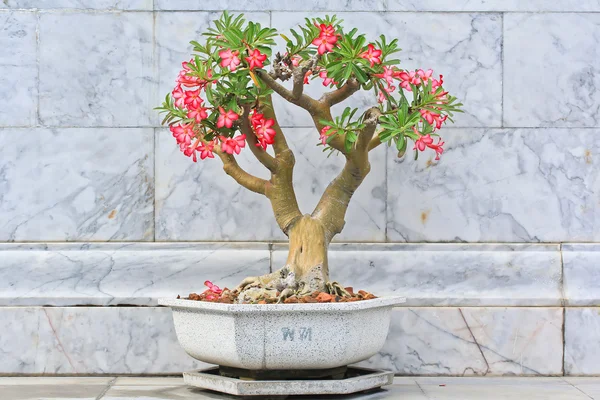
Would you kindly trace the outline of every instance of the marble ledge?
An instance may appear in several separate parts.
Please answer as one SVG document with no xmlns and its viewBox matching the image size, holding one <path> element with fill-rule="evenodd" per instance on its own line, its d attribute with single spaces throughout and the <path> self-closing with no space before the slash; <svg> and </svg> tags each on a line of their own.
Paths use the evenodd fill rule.
<svg viewBox="0 0 600 400">
<path fill-rule="evenodd" d="M 590 243 L 586 244 L 562 244 L 562 252 L 564 267 L 564 289 L 566 304 L 570 306 L 595 306 L 600 305 L 600 244 Z"/>
<path fill-rule="evenodd" d="M 562 279 L 559 245 L 544 244 L 446 244 L 331 244 L 329 256 L 330 279 L 358 289 L 364 289 L 381 296 L 394 294 L 406 296 L 408 306 L 556 306 L 562 304 Z M 272 268 L 276 269 L 285 264 L 287 254 L 285 245 L 273 244 Z"/>
<path fill-rule="evenodd" d="M 286 245 L 281 243 L 175 243 L 0 243 L 0 306 L 67 305 L 155 305 L 158 297 L 182 295 L 201 290 L 203 282 L 208 279 L 222 286 L 235 286 L 245 277 L 265 274 L 284 265 L 287 256 Z M 409 306 L 556 306 L 562 303 L 561 269 L 559 245 L 542 244 L 362 244 L 331 244 L 329 255 L 331 278 L 358 289 L 370 290 L 378 295 L 400 294 L 407 297 Z"/>
<path fill-rule="evenodd" d="M 65 244 L 0 244 L 0 306 L 20 306 L 43 305 L 65 306 L 72 305 L 133 305 L 156 306 L 158 297 L 174 297 L 204 290 L 203 281 L 210 280 L 224 287 L 233 287 L 246 277 L 267 274 L 270 267 L 270 253 L 268 244 L 184 243 L 71 243 Z"/>
</svg>

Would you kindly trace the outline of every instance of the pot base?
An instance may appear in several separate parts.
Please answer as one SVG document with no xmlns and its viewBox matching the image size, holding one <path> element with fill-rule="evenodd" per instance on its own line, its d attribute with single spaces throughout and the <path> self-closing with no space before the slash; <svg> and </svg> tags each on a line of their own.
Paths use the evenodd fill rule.
<svg viewBox="0 0 600 400">
<path fill-rule="evenodd" d="M 355 367 L 348 367 L 344 376 L 338 379 L 332 378 L 321 379 L 308 376 L 303 379 L 299 375 L 293 379 L 265 380 L 253 380 L 249 378 L 242 379 L 221 375 L 217 366 L 209 369 L 187 372 L 183 374 L 185 383 L 192 386 L 237 396 L 261 396 L 262 400 L 266 396 L 312 395 L 335 394 L 349 394 L 381 387 L 392 384 L 394 375 L 392 372 Z"/>
</svg>

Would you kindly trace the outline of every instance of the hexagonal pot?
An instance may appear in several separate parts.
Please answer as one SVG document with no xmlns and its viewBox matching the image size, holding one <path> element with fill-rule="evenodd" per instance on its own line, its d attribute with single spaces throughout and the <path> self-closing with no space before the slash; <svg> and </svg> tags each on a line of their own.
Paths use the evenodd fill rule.
<svg viewBox="0 0 600 400">
<path fill-rule="evenodd" d="M 223 366 L 256 370 L 325 369 L 343 366 L 363 360 L 377 353 L 383 346 L 389 329 L 392 307 L 405 302 L 403 297 L 383 297 L 370 300 L 342 303 L 282 304 L 224 304 L 178 299 L 159 299 L 159 304 L 171 307 L 177 336 L 181 345 L 189 355 L 198 360 Z"/>
</svg>

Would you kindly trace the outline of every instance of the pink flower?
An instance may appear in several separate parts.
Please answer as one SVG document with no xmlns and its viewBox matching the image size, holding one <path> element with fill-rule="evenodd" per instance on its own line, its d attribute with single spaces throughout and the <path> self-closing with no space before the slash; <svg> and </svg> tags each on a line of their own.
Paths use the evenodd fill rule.
<svg viewBox="0 0 600 400">
<path fill-rule="evenodd" d="M 429 110 L 424 110 L 422 109 L 418 111 L 420 111 L 422 118 L 424 118 L 430 125 L 434 125 L 435 122 L 435 127 L 436 129 L 440 129 L 447 118 L 447 115 L 443 116 L 443 117 L 439 114 L 433 112 Z"/>
<path fill-rule="evenodd" d="M 172 133 L 178 144 L 182 145 L 187 146 L 191 143 L 191 139 L 194 135 L 193 126 L 192 124 L 179 124 L 170 126 L 170 130 Z"/>
<path fill-rule="evenodd" d="M 310 70 L 308 71 L 307 71 L 304 77 L 303 83 L 305 84 L 309 84 L 310 82 L 309 83 L 309 78 L 312 74 L 312 71 Z"/>
<path fill-rule="evenodd" d="M 440 80 L 432 79 L 432 89 L 434 90 L 443 85 L 443 75 L 440 74 L 439 79 Z"/>
<path fill-rule="evenodd" d="M 274 119 L 266 119 L 268 120 L 263 120 L 262 124 L 256 128 L 256 134 L 259 139 L 264 138 L 267 144 L 272 144 L 274 141 L 274 136 L 276 135 L 276 131 L 272 127 L 275 123 Z"/>
<path fill-rule="evenodd" d="M 320 132 L 320 139 L 322 144 L 325 145 L 327 144 L 327 141 L 330 135 L 334 134 L 337 131 L 333 130 L 330 133 L 331 128 L 330 126 L 326 126 L 322 128 Z"/>
<path fill-rule="evenodd" d="M 202 82 L 200 78 L 193 76 L 188 75 L 188 71 L 184 70 L 183 70 L 181 71 L 180 71 L 176 81 L 179 84 L 188 87 L 192 87 L 201 85 Z"/>
<path fill-rule="evenodd" d="M 299 56 L 296 55 L 291 58 L 292 65 L 295 67 L 299 66 L 301 60 L 303 59 Z"/>
<path fill-rule="evenodd" d="M 177 108 L 183 109 L 185 106 L 185 95 L 181 85 L 177 85 L 173 90 L 172 92 L 172 96 L 175 101 L 174 103 Z"/>
<path fill-rule="evenodd" d="M 435 160 L 439 160 L 440 159 L 440 155 L 444 152 L 444 150 L 442 146 L 446 143 L 442 141 L 441 138 L 438 138 L 438 143 L 429 145 L 428 147 L 432 149 L 436 152 L 436 155 Z"/>
<path fill-rule="evenodd" d="M 217 128 L 223 128 L 224 126 L 228 128 L 232 128 L 233 124 L 233 122 L 239 118 L 239 115 L 234 112 L 230 110 L 226 112 L 225 111 L 222 107 L 219 107 L 219 112 L 220 114 L 217 120 L 217 125 L 216 123 Z"/>
<path fill-rule="evenodd" d="M 214 142 L 210 141 L 212 142 L 202 143 L 200 144 L 197 149 L 200 153 L 200 158 L 203 160 L 207 158 L 214 158 L 213 150 L 214 148 Z"/>
<path fill-rule="evenodd" d="M 202 104 L 203 100 L 200 96 L 200 89 L 198 89 L 194 91 L 190 90 L 191 91 L 185 91 L 185 97 L 184 102 L 188 108 L 189 109 L 195 109 L 199 108 Z"/>
<path fill-rule="evenodd" d="M 417 128 L 413 127 L 414 132 L 418 135 L 419 135 L 419 140 L 415 141 L 415 145 L 412 150 L 418 149 L 420 151 L 424 151 L 427 147 L 433 143 L 433 138 L 431 138 L 430 134 L 429 134 L 422 136 L 420 134 L 416 129 Z"/>
<path fill-rule="evenodd" d="M 408 72 L 406 71 L 401 71 L 394 74 L 401 80 L 400 87 L 408 91 L 412 91 L 411 84 L 415 85 L 419 85 L 421 81 L 420 80 L 419 76 L 417 75 L 415 71 Z"/>
<path fill-rule="evenodd" d="M 251 70 L 255 68 L 262 68 L 264 62 L 267 58 L 267 54 L 262 54 L 258 49 L 254 49 L 249 55 L 250 56 L 245 58 L 245 59 L 249 64 L 249 69 Z"/>
<path fill-rule="evenodd" d="M 378 77 L 385 80 L 387 82 L 388 86 L 391 86 L 393 82 L 394 74 L 394 73 L 393 69 L 386 66 L 384 66 L 384 72 L 380 74 L 374 74 L 374 76 Z"/>
<path fill-rule="evenodd" d="M 233 51 L 233 53 L 231 49 L 227 49 L 219 52 L 219 56 L 222 60 L 220 64 L 223 67 L 229 67 L 230 71 L 235 71 L 237 67 L 241 63 L 238 57 L 239 51 Z"/>
<path fill-rule="evenodd" d="M 207 108 L 201 107 L 196 108 L 198 109 L 191 110 L 187 113 L 187 117 L 193 119 L 199 124 L 202 120 L 207 118 L 208 116 L 207 112 Z"/>
<path fill-rule="evenodd" d="M 192 145 L 194 146 L 182 148 L 182 150 L 185 156 L 190 157 L 191 155 L 193 162 L 197 162 L 197 158 L 196 151 L 198 150 L 197 146 L 196 146 Z"/>
<path fill-rule="evenodd" d="M 317 52 L 321 55 L 332 51 L 338 39 L 337 36 L 319 36 L 319 37 L 313 40 L 312 44 L 318 46 Z"/>
<path fill-rule="evenodd" d="M 245 137 L 246 139 L 245 133 L 234 138 L 229 138 L 220 136 L 221 143 L 221 149 L 225 152 L 229 154 L 240 154 L 241 148 L 245 148 Z"/>
<path fill-rule="evenodd" d="M 360 57 L 365 59 L 369 61 L 370 62 L 370 66 L 373 67 L 375 63 L 376 64 L 377 64 L 381 63 L 381 59 L 380 59 L 382 52 L 381 50 L 375 48 L 373 44 L 368 44 L 368 50 L 359 55 L 361 56 Z"/>
<path fill-rule="evenodd" d="M 430 79 L 433 72 L 433 70 L 431 69 L 424 71 L 421 69 L 420 68 L 417 72 L 417 74 L 421 80 L 424 84 L 427 84 L 428 80 Z"/>
<path fill-rule="evenodd" d="M 204 282 L 204 285 L 208 287 L 208 290 L 206 291 L 209 291 L 215 294 L 220 294 L 222 293 L 222 289 L 215 285 L 211 282 L 207 280 L 207 281 Z"/>
<path fill-rule="evenodd" d="M 420 134 L 413 126 L 413 130 L 419 137 L 419 139 L 415 141 L 415 145 L 413 149 L 414 150 L 418 149 L 419 151 L 423 151 L 427 148 L 433 149 L 436 153 L 435 160 L 439 160 L 441 155 L 444 150 L 442 146 L 446 143 L 441 141 L 441 138 L 438 138 L 438 143 L 434 144 L 433 139 L 429 134 L 422 136 Z"/>
<path fill-rule="evenodd" d="M 320 30 L 320 37 L 333 37 L 337 38 L 335 30 L 335 28 L 331 25 L 330 25 L 321 24 L 317 26 Z"/>
<path fill-rule="evenodd" d="M 379 92 L 378 102 L 381 103 L 382 103 L 387 100 L 387 98 L 384 93 L 384 91 L 387 93 L 389 94 L 393 92 L 396 88 L 395 86 L 388 86 L 388 87 L 383 89 L 385 90 Z"/>
<path fill-rule="evenodd" d="M 259 113 L 255 110 L 253 110 L 251 117 L 251 123 L 252 125 L 255 129 L 263 123 L 264 119 L 264 114 L 260 113 Z"/>
<path fill-rule="evenodd" d="M 328 86 L 332 84 L 336 84 L 338 83 L 334 82 L 333 78 L 330 78 L 326 75 L 328 74 L 326 70 L 321 70 L 323 71 L 320 71 L 319 75 L 323 80 L 323 84 L 324 86 Z"/>
</svg>

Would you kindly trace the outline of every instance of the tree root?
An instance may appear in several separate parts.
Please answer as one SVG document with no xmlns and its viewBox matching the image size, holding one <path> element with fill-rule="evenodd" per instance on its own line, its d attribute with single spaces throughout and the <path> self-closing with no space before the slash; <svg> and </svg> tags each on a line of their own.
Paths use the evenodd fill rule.
<svg viewBox="0 0 600 400">
<path fill-rule="evenodd" d="M 238 285 L 234 291 L 238 294 L 237 299 L 237 303 L 255 304 L 260 302 L 271 303 L 283 303 L 287 299 L 291 297 L 302 297 L 310 295 L 316 292 L 325 292 L 333 296 L 346 297 L 352 297 L 352 294 L 337 282 L 323 282 L 321 268 L 321 266 L 317 266 L 312 269 L 305 275 L 298 279 L 290 267 L 286 265 L 278 271 L 260 276 L 246 278 Z"/>
</svg>

